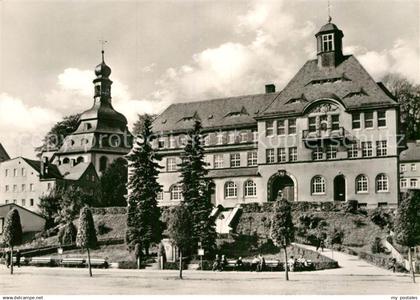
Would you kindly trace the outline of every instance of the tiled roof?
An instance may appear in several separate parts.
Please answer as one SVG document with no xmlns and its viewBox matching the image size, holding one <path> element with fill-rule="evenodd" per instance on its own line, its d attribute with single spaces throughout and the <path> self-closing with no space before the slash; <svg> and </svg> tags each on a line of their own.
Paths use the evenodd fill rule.
<svg viewBox="0 0 420 300">
<path fill-rule="evenodd" d="M 0 142 L 0 162 L 2 161 L 9 160 L 10 158 L 8 154 Z"/>
<path fill-rule="evenodd" d="M 87 170 L 91 164 L 93 166 L 91 163 L 79 163 L 71 168 L 69 164 L 62 165 L 59 166 L 59 169 L 65 180 L 79 180 Z"/>
<path fill-rule="evenodd" d="M 405 161 L 419 161 L 420 163 L 420 140 L 412 142 L 407 142 L 407 147 L 409 148 L 405 150 L 400 153 L 400 161 L 404 162 Z"/>
<path fill-rule="evenodd" d="M 51 179 L 55 178 L 58 179 L 62 178 L 62 176 L 56 165 L 52 164 L 49 164 L 48 167 L 48 173 L 43 176 L 42 179 Z M 22 157 L 22 159 L 38 172 L 40 175 L 41 173 L 41 162 L 37 160 L 33 160 L 26 158 Z"/>
<path fill-rule="evenodd" d="M 310 60 L 304 65 L 273 102 L 264 109 L 260 116 L 283 113 L 302 113 L 304 109 L 310 102 L 323 98 L 332 98 L 338 100 L 348 109 L 360 109 L 372 107 L 389 106 L 396 106 L 397 102 L 393 99 L 384 91 L 384 87 L 376 83 L 357 60 L 353 55 L 344 56 L 344 60 L 334 68 L 319 68 L 316 60 Z M 289 100 L 303 98 L 307 101 L 291 101 Z"/>
<path fill-rule="evenodd" d="M 207 177 L 212 178 L 216 178 L 235 177 L 256 176 L 260 176 L 258 172 L 258 168 L 256 167 L 248 167 L 244 168 L 240 168 L 220 169 L 215 169 L 209 170 Z"/>
<path fill-rule="evenodd" d="M 262 94 L 225 98 L 193 102 L 172 104 L 160 115 L 153 121 L 153 128 L 154 132 L 184 130 L 192 128 L 195 118 L 200 118 L 203 128 L 212 128 L 234 126 L 249 124 L 256 124 L 255 117 L 259 112 L 260 108 L 271 103 L 278 93 L 270 93 L 268 94 Z"/>
</svg>

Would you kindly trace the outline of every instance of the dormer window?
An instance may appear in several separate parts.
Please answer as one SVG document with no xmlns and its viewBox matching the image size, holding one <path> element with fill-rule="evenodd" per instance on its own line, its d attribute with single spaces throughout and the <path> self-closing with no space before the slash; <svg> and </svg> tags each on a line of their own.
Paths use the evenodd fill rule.
<svg viewBox="0 0 420 300">
<path fill-rule="evenodd" d="M 322 51 L 326 52 L 330 51 L 334 51 L 333 35 L 332 33 L 330 34 L 326 34 L 322 36 Z"/>
</svg>

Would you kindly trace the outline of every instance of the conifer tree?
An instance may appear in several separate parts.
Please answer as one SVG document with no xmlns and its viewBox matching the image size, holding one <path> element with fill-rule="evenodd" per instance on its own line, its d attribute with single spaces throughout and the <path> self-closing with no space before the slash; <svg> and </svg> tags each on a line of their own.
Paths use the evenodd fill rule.
<svg viewBox="0 0 420 300">
<path fill-rule="evenodd" d="M 126 242 L 130 251 L 135 250 L 137 259 L 138 269 L 141 265 L 141 255 L 143 248 L 148 253 L 149 244 L 160 242 L 162 234 L 162 224 L 160 220 L 160 210 L 157 205 L 157 195 L 161 191 L 161 187 L 157 180 L 160 167 L 158 163 L 159 158 L 153 149 L 151 144 L 153 137 L 151 119 L 147 117 L 144 121 L 142 134 L 138 138 L 136 145 L 132 151 L 128 156 L 129 166 L 129 175 L 128 188 L 130 191 L 128 198 L 127 217 Z"/>
<path fill-rule="evenodd" d="M 416 246 L 420 244 L 420 191 L 412 191 L 404 197 L 398 208 L 397 214 L 394 226 L 396 241 L 400 244 L 408 247 L 408 254 L 410 269 L 412 276 L 413 281 L 415 284 L 415 277 L 414 270 L 412 262 L 412 257 L 411 248 Z"/>
<path fill-rule="evenodd" d="M 18 210 L 15 208 L 8 212 L 3 230 L 3 242 L 9 246 L 10 250 L 11 266 L 10 270 L 13 275 L 13 247 L 18 245 L 22 243 L 22 229 L 20 217 Z"/>
<path fill-rule="evenodd" d="M 191 242 L 193 251 L 197 249 L 198 242 L 202 242 L 202 246 L 205 251 L 206 256 L 211 256 L 215 249 L 215 241 L 216 237 L 215 226 L 215 220 L 209 217 L 213 208 L 210 200 L 211 194 L 211 181 L 206 177 L 208 173 L 204 159 L 204 150 L 202 145 L 201 126 L 201 122 L 196 119 L 193 129 L 189 132 L 183 154 L 182 153 L 181 173 L 181 180 L 183 197 L 185 206 L 191 215 L 192 220 L 192 233 Z"/>
<path fill-rule="evenodd" d="M 89 208 L 86 206 L 81 209 L 79 217 L 79 225 L 76 240 L 76 245 L 87 250 L 88 258 L 88 262 L 89 274 L 92 278 L 92 273 L 90 259 L 90 253 L 89 249 L 95 248 L 97 245 L 97 241 L 96 232 L 95 228 L 92 214 Z"/>
<path fill-rule="evenodd" d="M 272 237 L 275 242 L 279 246 L 284 249 L 285 270 L 285 274 L 286 280 L 289 280 L 288 271 L 287 260 L 288 262 L 287 253 L 287 246 L 293 241 L 294 237 L 294 226 L 292 218 L 291 209 L 291 204 L 284 198 L 277 201 L 274 206 L 273 220 L 272 233 Z"/>
</svg>

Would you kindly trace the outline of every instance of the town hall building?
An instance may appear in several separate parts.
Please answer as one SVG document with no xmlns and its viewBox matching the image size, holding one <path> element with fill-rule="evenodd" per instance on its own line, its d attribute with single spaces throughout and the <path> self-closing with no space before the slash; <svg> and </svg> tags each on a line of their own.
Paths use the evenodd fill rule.
<svg viewBox="0 0 420 300">
<path fill-rule="evenodd" d="M 214 187 L 213 205 L 233 208 L 243 203 L 275 201 L 280 194 L 291 201 L 340 202 L 356 199 L 361 207 L 397 206 L 399 193 L 398 154 L 397 140 L 398 126 L 398 103 L 384 86 L 373 79 L 354 56 L 343 54 L 343 32 L 335 25 L 329 22 L 323 26 L 315 36 L 317 43 L 317 57 L 306 62 L 282 91 L 276 91 L 274 85 L 266 85 L 264 94 L 250 95 L 193 102 L 172 104 L 153 121 L 153 131 L 160 136 L 153 144 L 163 158 L 161 162 L 163 168 L 159 177 L 163 190 L 159 197 L 159 205 L 164 206 L 175 205 L 182 201 L 179 170 L 180 156 L 186 139 L 185 135 L 197 119 L 202 122 L 205 151 L 205 158 Z"/>
</svg>

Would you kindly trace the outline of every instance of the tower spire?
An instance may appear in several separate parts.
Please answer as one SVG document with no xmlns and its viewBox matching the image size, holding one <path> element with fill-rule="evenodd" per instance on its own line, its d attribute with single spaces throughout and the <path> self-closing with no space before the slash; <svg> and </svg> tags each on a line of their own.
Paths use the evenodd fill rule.
<svg viewBox="0 0 420 300">
<path fill-rule="evenodd" d="M 328 0 L 328 23 L 331 23 L 332 19 L 331 14 L 331 9 L 330 0 Z"/>
<path fill-rule="evenodd" d="M 101 44 L 101 49 L 102 59 L 103 64 L 104 62 L 104 45 L 109 42 L 106 40 L 100 39 L 102 40 L 99 40 Z"/>
</svg>

